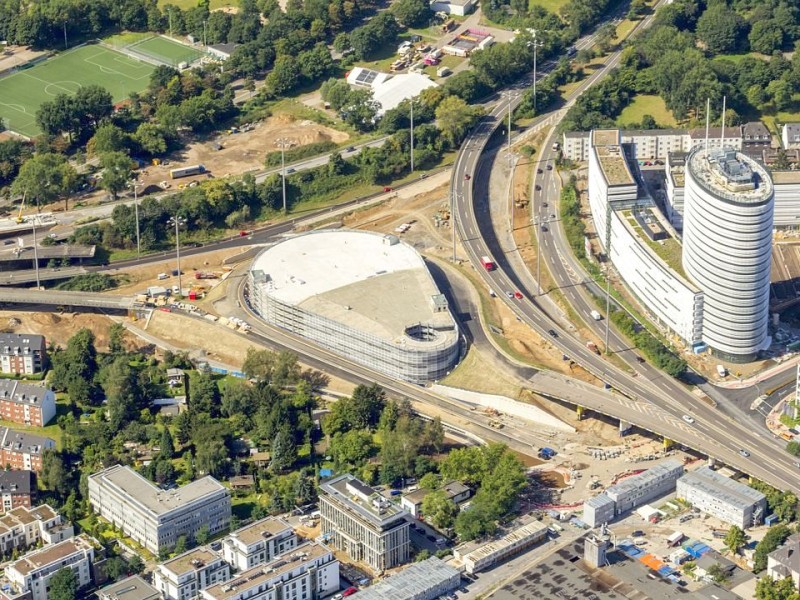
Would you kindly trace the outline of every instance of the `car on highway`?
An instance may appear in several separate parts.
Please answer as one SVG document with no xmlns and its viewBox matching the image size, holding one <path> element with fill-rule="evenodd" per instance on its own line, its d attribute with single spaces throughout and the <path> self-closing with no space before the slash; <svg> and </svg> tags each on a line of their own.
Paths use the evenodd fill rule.
<svg viewBox="0 0 800 600">
<path fill-rule="evenodd" d="M 794 465 L 795 467 L 800 468 L 800 462 L 795 462 Z"/>
<path fill-rule="evenodd" d="M 646 362 L 644 358 L 640 356 L 636 356 L 636 359 L 637 363 L 642 364 L 643 364 Z"/>
<path fill-rule="evenodd" d="M 541 191 L 541 185 L 537 184 L 535 186 L 536 191 Z"/>
<path fill-rule="evenodd" d="M 467 180 L 467 181 L 471 179 L 471 176 L 469 174 L 465 174 L 465 180 Z"/>
<path fill-rule="evenodd" d="M 541 168 L 537 168 L 537 172 L 538 174 L 542 174 L 543 172 Z"/>
<path fill-rule="evenodd" d="M 348 152 L 353 152 L 355 151 L 355 147 L 354 146 L 350 146 L 345 150 Z"/>
<path fill-rule="evenodd" d="M 547 167 L 546 167 L 548 171 L 551 170 L 552 170 L 552 165 L 548 164 Z"/>
<path fill-rule="evenodd" d="M 682 418 L 683 418 L 684 421 L 690 424 L 693 424 L 695 421 L 691 416 L 684 414 Z"/>
<path fill-rule="evenodd" d="M 519 299 L 517 300 L 523 299 L 523 296 L 521 292 L 517 290 L 517 291 L 514 292 L 514 298 Z"/>
<path fill-rule="evenodd" d="M 743 457 L 747 458 L 750 457 L 750 453 L 746 450 L 744 449 L 740 449 L 739 452 L 739 454 Z"/>
<path fill-rule="evenodd" d="M 548 208 L 548 204 L 549 203 L 545 202 L 541 204 L 543 208 Z"/>
<path fill-rule="evenodd" d="M 547 232 L 548 230 L 547 226 L 543 224 L 542 226 L 541 224 L 541 231 L 543 232 Z"/>
<path fill-rule="evenodd" d="M 287 169 L 286 168 L 286 172 L 290 174 L 290 173 L 294 173 L 296 170 L 297 169 L 291 167 Z"/>
<path fill-rule="evenodd" d="M 558 333 L 555 330 L 551 329 L 547 331 L 549 332 L 548 333 L 551 337 L 556 338 L 558 337 Z"/>
<path fill-rule="evenodd" d="M 514 297 L 514 293 L 511 291 L 506 291 L 506 296 L 510 299 L 512 299 Z"/>
</svg>

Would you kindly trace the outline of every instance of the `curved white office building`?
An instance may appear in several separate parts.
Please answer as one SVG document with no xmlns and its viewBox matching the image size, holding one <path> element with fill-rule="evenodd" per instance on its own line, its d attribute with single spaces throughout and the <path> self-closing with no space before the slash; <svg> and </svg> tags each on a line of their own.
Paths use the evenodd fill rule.
<svg viewBox="0 0 800 600">
<path fill-rule="evenodd" d="M 256 257 L 249 273 L 249 304 L 268 323 L 307 338 L 352 361 L 384 373 L 397 379 L 418 383 L 443 378 L 455 365 L 460 357 L 459 332 L 444 295 L 440 293 L 422 257 L 411 247 L 394 236 L 360 231 L 336 230 L 312 232 L 284 240 L 263 251 Z"/>
<path fill-rule="evenodd" d="M 774 190 L 771 178 L 765 169 L 743 154 L 729 148 L 704 150 L 701 146 L 692 151 L 686 159 L 683 235 L 683 265 L 688 275 L 704 293 L 703 339 L 719 357 L 732 362 L 746 362 L 754 359 L 768 342 L 768 319 L 774 199 Z"/>
</svg>

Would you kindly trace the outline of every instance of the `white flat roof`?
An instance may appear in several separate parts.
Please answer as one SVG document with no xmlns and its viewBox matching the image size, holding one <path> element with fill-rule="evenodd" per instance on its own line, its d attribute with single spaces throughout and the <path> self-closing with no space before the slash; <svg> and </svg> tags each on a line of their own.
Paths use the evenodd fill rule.
<svg viewBox="0 0 800 600">
<path fill-rule="evenodd" d="M 380 104 L 379 114 L 382 114 L 398 106 L 402 101 L 416 97 L 424 90 L 431 87 L 438 87 L 438 84 L 425 75 L 414 73 L 398 74 L 373 86 L 373 99 Z"/>
<path fill-rule="evenodd" d="M 344 323 L 349 326 L 397 343 L 414 343 L 404 333 L 406 328 L 420 324 L 433 326 L 443 335 L 456 335 L 455 323 L 449 310 L 435 311 L 434 297 L 441 296 L 421 256 L 410 246 L 400 241 L 394 236 L 362 231 L 334 230 L 312 232 L 284 240 L 269 248 L 256 257 L 251 267 L 252 271 L 263 271 L 267 279 L 267 293 L 277 301 Z"/>
</svg>

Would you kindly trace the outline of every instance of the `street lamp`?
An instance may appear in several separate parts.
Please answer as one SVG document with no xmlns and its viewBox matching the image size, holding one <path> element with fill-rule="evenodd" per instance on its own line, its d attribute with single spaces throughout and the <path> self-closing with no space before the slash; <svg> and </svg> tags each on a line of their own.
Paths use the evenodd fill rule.
<svg viewBox="0 0 800 600">
<path fill-rule="evenodd" d="M 134 201 L 135 213 L 136 233 L 137 255 L 137 259 L 140 258 L 140 230 L 139 213 L 138 190 L 139 183 L 138 179 L 134 179 L 129 185 L 133 188 L 135 203 Z"/>
<path fill-rule="evenodd" d="M 36 288 L 40 290 L 39 264 L 38 261 L 38 253 L 36 231 L 36 222 L 38 215 L 34 215 L 32 219 L 33 231 L 33 241 L 34 261 L 36 281 Z"/>
<path fill-rule="evenodd" d="M 275 146 L 281 149 L 281 162 L 282 184 L 282 197 L 283 209 L 284 215 L 287 211 L 286 184 L 285 155 L 285 150 L 295 145 L 295 140 L 288 138 L 280 138 L 275 141 Z"/>
<path fill-rule="evenodd" d="M 415 165 L 414 164 L 414 113 L 413 109 L 414 101 L 413 96 L 410 100 L 410 170 L 413 174 Z"/>
<path fill-rule="evenodd" d="M 534 52 L 533 75 L 533 96 L 534 112 L 534 116 L 536 116 L 536 94 L 537 72 L 537 51 L 538 47 L 542 47 L 545 43 L 536 41 L 536 30 L 533 30 L 533 41 L 528 43 L 528 45 L 533 47 Z"/>
<path fill-rule="evenodd" d="M 184 226 L 187 222 L 186 218 L 176 215 L 168 219 L 167 224 L 175 227 L 176 247 L 176 257 L 178 276 L 178 283 L 179 295 L 182 296 L 182 282 L 180 260 L 180 242 L 179 235 L 180 227 Z"/>
</svg>

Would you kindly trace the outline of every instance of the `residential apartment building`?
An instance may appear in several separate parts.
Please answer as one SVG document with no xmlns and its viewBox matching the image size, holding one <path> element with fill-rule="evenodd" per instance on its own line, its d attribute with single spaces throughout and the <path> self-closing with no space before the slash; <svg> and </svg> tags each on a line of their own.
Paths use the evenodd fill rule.
<svg viewBox="0 0 800 600">
<path fill-rule="evenodd" d="M 756 149 L 769 149 L 771 146 L 772 137 L 766 126 L 760 121 L 749 122 L 741 126 L 742 132 L 742 150 L 746 152 Z"/>
<path fill-rule="evenodd" d="M 135 575 L 121 580 L 103 588 L 96 593 L 99 600 L 161 600 L 161 596 L 157 590 L 150 585 L 140 576 Z"/>
<path fill-rule="evenodd" d="M 379 582 L 359 592 L 359 600 L 433 600 L 457 589 L 460 585 L 461 575 L 459 570 L 449 565 L 437 557 L 431 557 L 423 561 L 412 564 L 398 573 L 385 578 Z"/>
<path fill-rule="evenodd" d="M 9 421 L 26 425 L 44 426 L 56 415 L 56 403 L 55 394 L 44 386 L 25 383 L 13 380 L 0 380 L 0 418 Z"/>
<path fill-rule="evenodd" d="M 713 470 L 707 465 L 694 471 L 688 472 L 677 481 L 677 498 L 686 501 L 696 508 L 727 523 L 744 529 L 761 524 L 764 518 L 766 509 L 766 498 L 764 494 L 742 483 L 737 482 Z"/>
<path fill-rule="evenodd" d="M 339 563 L 329 548 L 322 544 L 310 542 L 297 547 L 293 552 L 284 555 L 273 561 L 238 574 L 233 580 L 208 587 L 201 592 L 201 599 L 206 600 L 316 600 L 334 593 L 339 590 Z"/>
<path fill-rule="evenodd" d="M 375 490 L 347 473 L 320 484 L 321 533 L 325 541 L 347 553 L 354 561 L 361 562 L 378 573 L 409 561 L 410 550 L 408 513 L 390 502 Z"/>
<path fill-rule="evenodd" d="M 44 450 L 55 448 L 55 441 L 49 438 L 11 429 L 4 427 L 0 427 L 0 466 L 7 466 L 11 469 L 20 470 L 31 470 L 40 473 L 42 466 L 42 455 Z"/>
<path fill-rule="evenodd" d="M 796 589 L 800 590 L 800 533 L 795 533 L 787 538 L 783 545 L 768 555 L 767 571 L 767 575 L 776 580 L 781 580 L 788 577 L 791 578 Z"/>
<path fill-rule="evenodd" d="M 781 132 L 781 138 L 783 149 L 793 149 L 800 148 L 800 123 L 788 123 L 783 125 Z"/>
<path fill-rule="evenodd" d="M 471 489 L 460 482 L 456 481 L 449 481 L 441 486 L 440 489 L 444 493 L 446 497 L 457 505 L 468 500 L 471 494 Z M 422 489 L 418 489 L 403 496 L 401 500 L 401 506 L 407 510 L 411 515 L 417 518 L 421 515 L 421 508 L 423 500 L 430 492 L 430 490 Z"/>
<path fill-rule="evenodd" d="M 22 374 L 29 375 L 41 372 L 46 360 L 46 342 L 44 337 L 40 335 L 8 333 L 1 333 L 0 338 L 0 372 L 8 374 Z"/>
<path fill-rule="evenodd" d="M 296 534 L 289 524 L 282 519 L 274 517 L 267 517 L 233 532 L 222 540 L 222 554 L 225 561 L 238 571 L 244 571 L 272 560 L 278 556 L 294 549 L 298 542 Z"/>
<path fill-rule="evenodd" d="M 228 529 L 231 516 L 231 501 L 229 491 L 212 477 L 208 476 L 176 489 L 164 490 L 155 485 L 127 466 L 117 465 L 91 475 L 88 480 L 89 499 L 94 511 L 121 529 L 135 541 L 156 555 L 161 548 L 172 548 L 180 537 L 194 538 L 201 527 L 207 526 L 210 534 L 214 535 Z"/>
<path fill-rule="evenodd" d="M 39 543 L 46 545 L 52 545 L 73 537 L 74 533 L 73 526 L 62 518 L 60 514 L 55 511 L 48 505 L 44 504 L 33 508 L 20 507 L 11 510 L 0 518 L 0 553 L 8 554 L 15 550 L 21 550 Z"/>
<path fill-rule="evenodd" d="M 81 535 L 30 553 L 6 567 L 2 588 L 5 595 L 10 598 L 16 598 L 24 595 L 33 600 L 48 600 L 48 584 L 51 577 L 58 571 L 64 568 L 70 568 L 76 575 L 79 588 L 88 585 L 92 579 L 92 565 L 95 555 L 95 544 L 89 536 Z"/>
<path fill-rule="evenodd" d="M 21 470 L 19 471 L 0 471 L 0 502 L 2 502 L 1 512 L 5 513 L 15 508 L 21 507 L 30 508 L 35 501 L 37 488 L 36 483 L 36 475 L 33 471 L 27 470 Z"/>
<path fill-rule="evenodd" d="M 157 566 L 154 572 L 153 579 L 154 586 L 163 596 L 167 600 L 192 600 L 198 597 L 202 590 L 212 585 L 226 581 L 231 577 L 230 566 L 216 553 L 205 547 L 198 547 L 171 559 Z"/>
<path fill-rule="evenodd" d="M 621 482 L 606 489 L 606 495 L 615 502 L 616 510 L 616 515 L 620 515 L 641 505 L 651 500 L 674 490 L 677 481 L 684 473 L 683 464 L 679 461 L 671 459 L 659 464 L 640 474 L 625 478 Z"/>
</svg>

